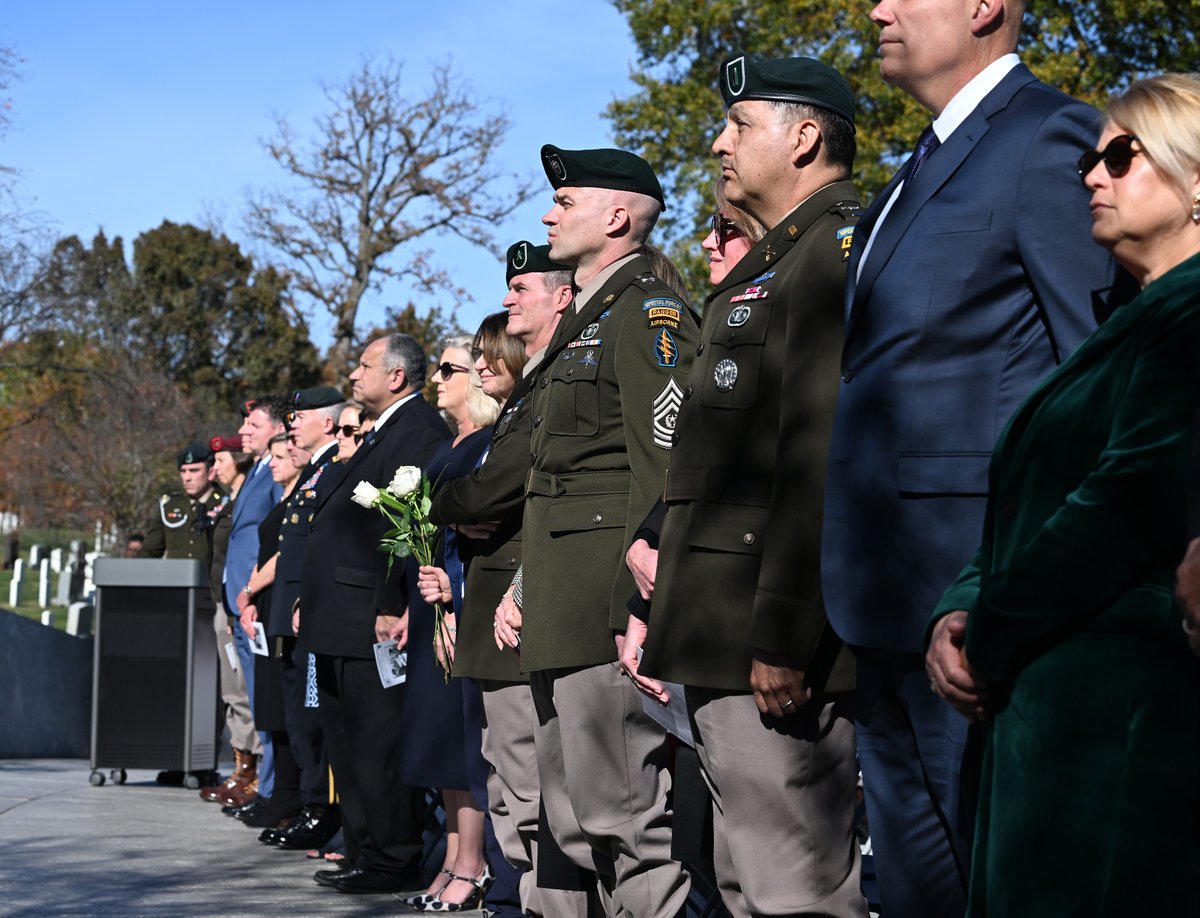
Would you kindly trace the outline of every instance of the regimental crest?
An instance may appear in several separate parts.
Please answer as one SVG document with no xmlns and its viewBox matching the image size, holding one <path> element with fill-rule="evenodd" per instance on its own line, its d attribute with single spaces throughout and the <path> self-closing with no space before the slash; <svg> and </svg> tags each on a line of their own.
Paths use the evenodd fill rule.
<svg viewBox="0 0 1200 918">
<path fill-rule="evenodd" d="M 513 255 L 511 265 L 514 270 L 519 271 L 523 270 L 528 262 L 528 243 L 522 242 L 517 248 Z"/>
<path fill-rule="evenodd" d="M 682 392 L 672 377 L 655 398 L 653 404 L 653 438 L 655 446 L 669 450 L 673 444 L 673 434 L 675 430 L 679 411 L 682 403 Z"/>
<path fill-rule="evenodd" d="M 676 367 L 678 358 L 678 348 L 673 336 L 666 328 L 662 328 L 655 337 L 654 351 L 660 367 Z"/>
<path fill-rule="evenodd" d="M 746 79 L 745 66 L 745 56 L 743 55 L 728 62 L 725 67 L 725 75 L 726 85 L 731 95 L 737 97 L 744 91 Z"/>
<path fill-rule="evenodd" d="M 581 334 L 582 339 L 590 339 L 595 337 L 599 330 L 599 325 L 596 323 L 592 323 L 585 328 Z"/>
<path fill-rule="evenodd" d="M 558 181 L 563 182 L 567 179 L 567 172 L 559 154 L 553 153 L 547 156 L 547 161 L 553 174 Z"/>
</svg>

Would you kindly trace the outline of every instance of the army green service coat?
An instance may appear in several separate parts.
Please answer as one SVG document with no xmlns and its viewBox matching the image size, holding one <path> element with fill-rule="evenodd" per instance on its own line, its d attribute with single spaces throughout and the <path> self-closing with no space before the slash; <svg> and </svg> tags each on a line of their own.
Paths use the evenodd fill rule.
<svg viewBox="0 0 1200 918">
<path fill-rule="evenodd" d="M 531 412 L 533 465 L 528 480 L 523 532 L 524 558 L 522 668 L 526 671 L 594 665 L 616 660 L 613 629 L 624 629 L 628 617 L 626 603 L 635 586 L 622 556 L 634 533 L 662 490 L 681 394 L 699 334 L 695 315 L 652 270 L 648 260 L 640 254 L 622 264 L 576 315 L 564 318 L 537 374 Z"/>
<path fill-rule="evenodd" d="M 162 495 L 146 528 L 144 543 L 137 556 L 147 558 L 198 559 L 207 562 L 209 558 L 209 545 L 207 533 L 207 512 L 221 502 L 222 492 L 214 487 L 202 500 L 193 500 L 181 491 Z"/>
<path fill-rule="evenodd" d="M 521 672 L 519 655 L 511 650 L 500 651 L 495 644 L 493 625 L 495 610 L 521 564 L 521 535 L 525 484 L 530 464 L 530 399 L 532 375 L 518 381 L 493 428 L 492 438 L 486 460 L 469 474 L 447 483 L 433 498 L 429 517 L 439 525 L 493 521 L 500 523 L 496 533 L 486 541 L 460 539 L 460 551 L 467 566 L 466 588 L 457 628 L 453 674 L 484 680 L 511 682 L 529 681 Z"/>
<path fill-rule="evenodd" d="M 860 208 L 853 184 L 839 181 L 812 194 L 752 249 L 709 297 L 704 311 L 701 345 L 686 384 L 665 492 L 668 507 L 660 538 L 658 566 L 647 644 L 639 670 L 648 675 L 699 687 L 748 692 L 751 660 L 757 650 L 783 656 L 823 686 L 838 661 L 826 687 L 835 692 L 853 688 L 853 664 L 826 621 L 821 595 L 820 542 L 826 460 L 836 401 L 844 323 L 842 308 L 847 255 Z"/>
</svg>

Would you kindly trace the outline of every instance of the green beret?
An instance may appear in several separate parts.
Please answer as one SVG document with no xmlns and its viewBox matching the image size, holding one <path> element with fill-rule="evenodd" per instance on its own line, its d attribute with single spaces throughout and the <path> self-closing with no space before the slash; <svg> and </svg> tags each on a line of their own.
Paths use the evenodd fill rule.
<svg viewBox="0 0 1200 918">
<path fill-rule="evenodd" d="M 324 386 L 302 389 L 293 393 L 292 404 L 295 411 L 322 408 L 346 402 L 345 396 L 338 390 L 332 387 Z"/>
<path fill-rule="evenodd" d="M 592 187 L 634 192 L 652 197 L 666 208 L 661 185 L 651 166 L 641 157 L 629 152 L 615 149 L 564 150 L 548 144 L 541 148 L 542 164 L 552 187 Z"/>
<path fill-rule="evenodd" d="M 720 88 L 727 108 L 737 101 L 748 100 L 780 101 L 806 104 L 826 109 L 844 117 L 853 125 L 855 120 L 855 101 L 848 82 L 837 70 L 819 61 L 809 58 L 762 59 L 737 51 L 727 57 L 720 67 Z"/>
<path fill-rule="evenodd" d="M 186 464 L 205 463 L 212 461 L 213 454 L 208 446 L 202 443 L 195 442 L 190 444 L 177 455 L 177 465 L 182 466 Z"/>
<path fill-rule="evenodd" d="M 530 273 L 545 273 L 559 271 L 574 271 L 571 266 L 555 262 L 549 257 L 550 245 L 538 245 L 525 241 L 520 241 L 509 247 L 506 256 L 506 283 L 515 276 Z"/>
</svg>

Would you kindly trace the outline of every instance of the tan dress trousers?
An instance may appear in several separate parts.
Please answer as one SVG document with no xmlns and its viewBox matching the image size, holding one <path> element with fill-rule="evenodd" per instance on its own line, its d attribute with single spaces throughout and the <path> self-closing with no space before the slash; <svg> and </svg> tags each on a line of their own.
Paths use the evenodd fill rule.
<svg viewBox="0 0 1200 918">
<path fill-rule="evenodd" d="M 587 918 L 589 895 L 585 892 L 537 887 L 537 843 L 541 789 L 534 739 L 536 716 L 528 683 L 481 682 L 484 714 L 482 734 L 482 753 L 493 769 L 488 779 L 488 803 L 495 833 L 506 859 L 523 873 L 520 883 L 521 908 L 526 914 L 547 918 Z"/>
<path fill-rule="evenodd" d="M 597 871 L 601 903 L 607 915 L 643 918 L 676 918 L 690 890 L 690 879 L 679 863 L 671 859 L 671 815 L 667 797 L 672 783 L 667 768 L 668 746 L 665 732 L 644 714 L 640 695 L 614 662 L 578 669 L 537 671 L 530 678 L 537 719 L 535 743 L 544 806 L 553 835 L 568 857 L 583 867 Z"/>
<path fill-rule="evenodd" d="M 766 916 L 837 916 L 867 918 L 868 910 L 860 889 L 860 850 L 853 831 L 857 768 L 850 696 L 844 696 L 817 709 L 802 708 L 781 720 L 759 714 L 752 695 L 687 688 L 687 696 L 702 773 L 713 800 L 714 863 L 722 899 L 735 918 Z"/>
</svg>

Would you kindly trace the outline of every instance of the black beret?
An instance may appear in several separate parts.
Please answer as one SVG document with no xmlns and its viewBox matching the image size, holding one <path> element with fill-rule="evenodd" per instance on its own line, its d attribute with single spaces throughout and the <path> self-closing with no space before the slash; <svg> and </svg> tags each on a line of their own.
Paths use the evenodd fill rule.
<svg viewBox="0 0 1200 918">
<path fill-rule="evenodd" d="M 571 266 L 554 262 L 549 255 L 550 245 L 538 245 L 525 241 L 520 241 L 509 247 L 506 256 L 506 283 L 516 275 L 531 273 L 545 273 L 559 271 L 573 271 Z"/>
<path fill-rule="evenodd" d="M 315 387 L 298 390 L 293 394 L 292 403 L 294 410 L 304 410 L 321 408 L 346 402 L 345 396 L 338 390 L 332 387 L 325 386 L 323 387 Z"/>
<path fill-rule="evenodd" d="M 203 443 L 192 442 L 177 455 L 177 465 L 182 466 L 186 464 L 201 463 L 206 463 L 212 460 L 213 454 L 209 446 Z"/>
<path fill-rule="evenodd" d="M 802 103 L 826 109 L 844 117 L 853 125 L 855 120 L 855 101 L 848 82 L 837 70 L 812 58 L 759 59 L 737 50 L 722 62 L 719 79 L 721 92 L 727 107 L 741 100 L 760 100 Z"/>
<path fill-rule="evenodd" d="M 616 149 L 566 150 L 547 144 L 541 148 L 542 164 L 552 187 L 592 187 L 634 192 L 655 198 L 666 209 L 661 185 L 651 166 L 642 158 L 630 152 Z"/>
</svg>

